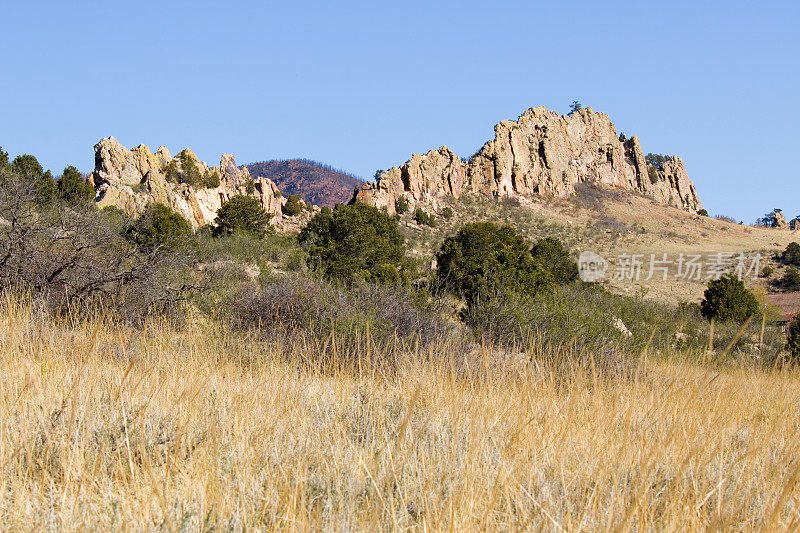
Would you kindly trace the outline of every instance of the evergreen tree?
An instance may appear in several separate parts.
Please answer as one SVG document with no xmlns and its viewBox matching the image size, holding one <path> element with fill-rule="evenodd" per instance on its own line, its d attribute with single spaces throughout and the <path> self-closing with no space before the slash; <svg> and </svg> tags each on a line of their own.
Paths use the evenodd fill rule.
<svg viewBox="0 0 800 533">
<path fill-rule="evenodd" d="M 89 183 L 85 182 L 80 172 L 73 166 L 67 166 L 64 170 L 58 184 L 59 197 L 68 202 L 74 202 L 87 201 L 94 198 L 94 189 Z"/>
<path fill-rule="evenodd" d="M 37 180 L 42 177 L 43 173 L 42 167 L 35 156 L 27 154 L 23 154 L 14 158 L 14 159 L 11 165 L 11 170 L 18 175 L 23 178 L 33 181 Z"/>
<path fill-rule="evenodd" d="M 560 285 L 564 285 L 573 281 L 578 278 L 578 267 L 576 262 L 571 259 L 569 253 L 563 246 L 560 240 L 554 237 L 547 237 L 537 241 L 530 252 L 544 270 L 549 273 L 554 282 Z"/>
<path fill-rule="evenodd" d="M 551 278 L 532 255 L 528 243 L 510 225 L 499 226 L 490 222 L 477 222 L 464 225 L 456 235 L 445 239 L 437 255 L 439 284 L 465 298 L 468 308 L 510 293 L 532 295 L 551 286 Z"/>
<path fill-rule="evenodd" d="M 360 279 L 372 279 L 393 281 L 395 276 L 386 276 L 392 268 L 396 273 L 402 266 L 405 253 L 405 241 L 399 230 L 397 221 L 376 208 L 358 202 L 351 205 L 337 207 L 335 210 L 324 209 L 312 218 L 299 234 L 299 241 L 309 253 L 309 267 L 326 277 L 350 283 Z"/>
<path fill-rule="evenodd" d="M 758 302 L 754 294 L 745 287 L 743 281 L 732 275 L 726 274 L 716 280 L 711 280 L 704 294 L 704 298 L 701 303 L 702 314 L 709 319 L 713 318 L 724 321 L 744 322 L 748 317 L 758 314 Z"/>
<path fill-rule="evenodd" d="M 269 224 L 272 214 L 265 212 L 258 199 L 243 195 L 236 195 L 223 204 L 217 213 L 214 230 L 214 235 L 230 234 L 239 231 L 250 234 L 261 239 L 271 228 Z"/>
</svg>

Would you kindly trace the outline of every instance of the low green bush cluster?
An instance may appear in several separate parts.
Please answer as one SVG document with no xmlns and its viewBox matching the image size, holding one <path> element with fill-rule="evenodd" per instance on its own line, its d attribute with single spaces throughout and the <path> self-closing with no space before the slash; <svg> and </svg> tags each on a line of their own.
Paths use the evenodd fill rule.
<svg viewBox="0 0 800 533">
<path fill-rule="evenodd" d="M 800 362 L 800 315 L 798 315 L 790 322 L 789 328 L 786 348 L 789 353 L 793 363 Z"/>
<path fill-rule="evenodd" d="M 301 197 L 298 195 L 290 195 L 282 208 L 283 213 L 288 216 L 295 216 L 300 214 L 304 210 L 304 206 Z"/>
<path fill-rule="evenodd" d="M 399 196 L 395 201 L 395 212 L 400 215 L 405 214 L 409 209 L 409 204 L 407 200 L 404 196 Z"/>
<path fill-rule="evenodd" d="M 800 245 L 796 242 L 792 242 L 787 245 L 781 256 L 782 261 L 787 264 L 800 267 Z"/>
<path fill-rule="evenodd" d="M 709 319 L 714 319 L 725 321 L 743 322 L 748 318 L 759 314 L 759 306 L 755 295 L 745 287 L 743 281 L 732 275 L 726 274 L 715 280 L 711 280 L 704 294 L 704 298 L 701 304 L 702 315 Z"/>
<path fill-rule="evenodd" d="M 220 177 L 218 172 L 210 170 L 202 171 L 184 149 L 178 156 L 180 163 L 180 167 L 177 163 L 175 159 L 171 160 L 164 169 L 165 178 L 168 182 L 177 183 L 185 183 L 194 188 L 215 188 L 220 186 Z"/>
<path fill-rule="evenodd" d="M 800 272 L 797 268 L 793 267 L 789 267 L 785 272 L 782 281 L 782 285 L 784 289 L 788 291 L 795 292 L 800 291 Z"/>
<path fill-rule="evenodd" d="M 325 209 L 313 217 L 301 231 L 298 237 L 299 241 L 308 254 L 310 268 L 325 278 L 339 280 L 349 284 L 360 280 L 383 280 L 390 271 L 401 272 L 405 264 L 405 241 L 399 230 L 397 221 L 378 209 L 359 202 L 352 205 L 339 205 L 335 210 Z"/>
<path fill-rule="evenodd" d="M 456 294 L 464 299 L 469 310 L 474 311 L 491 300 L 504 298 L 513 293 L 532 296 L 541 291 L 550 289 L 551 278 L 539 262 L 534 259 L 528 244 L 511 226 L 499 226 L 490 222 L 477 222 L 464 225 L 456 235 L 446 238 L 436 256 L 438 267 L 437 273 L 439 286 Z"/>
<path fill-rule="evenodd" d="M 274 232 L 274 228 L 269 224 L 272 214 L 265 211 L 262 207 L 258 199 L 243 195 L 235 195 L 223 204 L 218 211 L 214 223 L 213 234 L 218 235 L 228 235 L 238 232 L 244 232 L 260 238 L 269 233 Z"/>
<path fill-rule="evenodd" d="M 420 208 L 417 208 L 414 213 L 413 217 L 416 223 L 420 225 L 425 225 L 431 227 L 436 227 L 436 220 L 435 216 L 427 212 Z"/>
</svg>

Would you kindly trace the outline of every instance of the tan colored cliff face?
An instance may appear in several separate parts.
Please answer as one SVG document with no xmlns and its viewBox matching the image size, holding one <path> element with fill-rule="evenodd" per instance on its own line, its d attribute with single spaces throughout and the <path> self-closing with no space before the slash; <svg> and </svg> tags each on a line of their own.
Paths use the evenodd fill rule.
<svg viewBox="0 0 800 533">
<path fill-rule="evenodd" d="M 502 197 L 539 195 L 565 198 L 574 194 L 576 183 L 587 182 L 645 193 L 661 203 L 694 212 L 703 208 L 680 158 L 669 158 L 653 183 L 649 177 L 644 155 L 637 137 L 621 141 L 608 115 L 585 108 L 568 115 L 560 115 L 543 107 L 527 109 L 516 121 L 501 121 L 495 128 L 495 139 L 486 143 L 467 163 L 446 147 L 431 151 L 424 155 L 416 154 L 401 167 L 395 167 L 382 173 L 375 184 L 366 184 L 357 195 L 357 199 L 393 213 L 395 200 L 402 195 L 413 205 L 418 201 L 433 202 L 444 195 L 459 196 L 466 191 Z"/>
<path fill-rule="evenodd" d="M 175 157 L 162 145 L 154 155 L 144 144 L 129 150 L 112 137 L 103 139 L 95 145 L 95 169 L 89 179 L 96 189 L 96 201 L 99 207 L 114 205 L 134 216 L 142 212 L 149 202 L 160 202 L 172 208 L 190 221 L 195 228 L 213 223 L 217 211 L 225 201 L 237 194 L 248 194 L 247 188 L 250 178 L 249 170 L 238 168 L 231 153 L 222 155 L 219 167 L 209 167 L 188 148 Z M 190 160 L 201 174 L 217 172 L 220 179 L 219 187 L 194 187 L 184 183 L 168 182 L 166 174 L 167 167 L 172 163 L 180 172 L 182 160 Z M 259 199 L 264 209 L 273 215 L 271 222 L 276 225 L 282 218 L 281 208 L 286 200 L 279 195 L 277 186 L 267 178 L 253 179 L 254 189 L 251 195 Z"/>
</svg>

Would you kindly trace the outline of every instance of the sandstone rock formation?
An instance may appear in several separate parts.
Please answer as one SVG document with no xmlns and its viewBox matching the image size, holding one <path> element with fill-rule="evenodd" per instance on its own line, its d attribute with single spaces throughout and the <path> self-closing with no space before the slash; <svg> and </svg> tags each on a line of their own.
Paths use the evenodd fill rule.
<svg viewBox="0 0 800 533">
<path fill-rule="evenodd" d="M 576 183 L 589 182 L 600 186 L 617 187 L 646 194 L 658 202 L 694 212 L 703 207 L 680 158 L 668 156 L 662 165 L 649 169 L 637 136 L 627 139 L 619 137 L 608 115 L 584 108 L 569 115 L 560 115 L 543 107 L 527 109 L 516 121 L 503 121 L 495 126 L 495 139 L 488 142 L 466 162 L 445 146 L 422 155 L 416 154 L 403 165 L 385 171 L 378 176 L 376 183 L 366 183 L 356 195 L 356 199 L 394 213 L 394 201 L 403 195 L 412 207 L 418 202 L 433 203 L 444 195 L 458 196 L 468 192 L 504 197 L 552 196 L 564 198 L 574 195 Z"/>
<path fill-rule="evenodd" d="M 273 214 L 271 223 L 279 224 L 283 218 L 281 207 L 286 201 L 279 193 L 278 187 L 268 178 L 259 178 L 252 180 L 247 168 L 239 169 L 232 154 L 222 154 L 219 167 L 209 167 L 188 148 L 173 157 L 167 148 L 162 146 L 153 154 L 147 146 L 141 145 L 128 150 L 112 137 L 103 139 L 95 145 L 95 168 L 88 180 L 96 189 L 96 202 L 100 208 L 113 204 L 133 216 L 141 213 L 149 202 L 158 202 L 169 206 L 189 220 L 195 228 L 212 223 L 221 204 L 236 194 L 246 194 L 258 198 L 266 211 Z"/>
<path fill-rule="evenodd" d="M 790 225 L 781 211 L 776 210 L 774 214 L 774 220 L 773 227 L 779 229 L 790 229 Z"/>
</svg>

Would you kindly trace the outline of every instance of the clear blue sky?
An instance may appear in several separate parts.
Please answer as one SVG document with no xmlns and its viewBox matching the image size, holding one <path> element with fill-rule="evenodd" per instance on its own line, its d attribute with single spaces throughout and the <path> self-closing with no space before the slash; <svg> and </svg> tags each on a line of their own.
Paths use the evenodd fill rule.
<svg viewBox="0 0 800 533">
<path fill-rule="evenodd" d="M 800 91 L 800 1 L 651 2 L 640 0 L 629 2 L 273 2 L 192 3 L 164 2 L 4 2 L 0 49 L 0 145 L 12 155 L 31 152 L 55 172 L 72 163 L 85 172 L 93 168 L 93 144 L 111 134 L 128 146 L 166 144 L 173 152 L 190 145 L 204 161 L 217 162 L 222 152 L 232 152 L 240 163 L 276 158 L 305 157 L 319 160 L 369 179 L 376 169 L 400 164 L 411 155 L 445 144 L 467 157 L 493 136 L 493 125 L 503 119 L 515 119 L 525 108 L 542 105 L 566 113 L 572 99 L 610 115 L 618 130 L 639 135 L 645 151 L 681 155 L 710 213 L 724 213 L 749 222 L 775 206 L 792 215 L 800 214 L 800 172 L 794 162 L 800 148 L 798 98 Z"/>
</svg>

